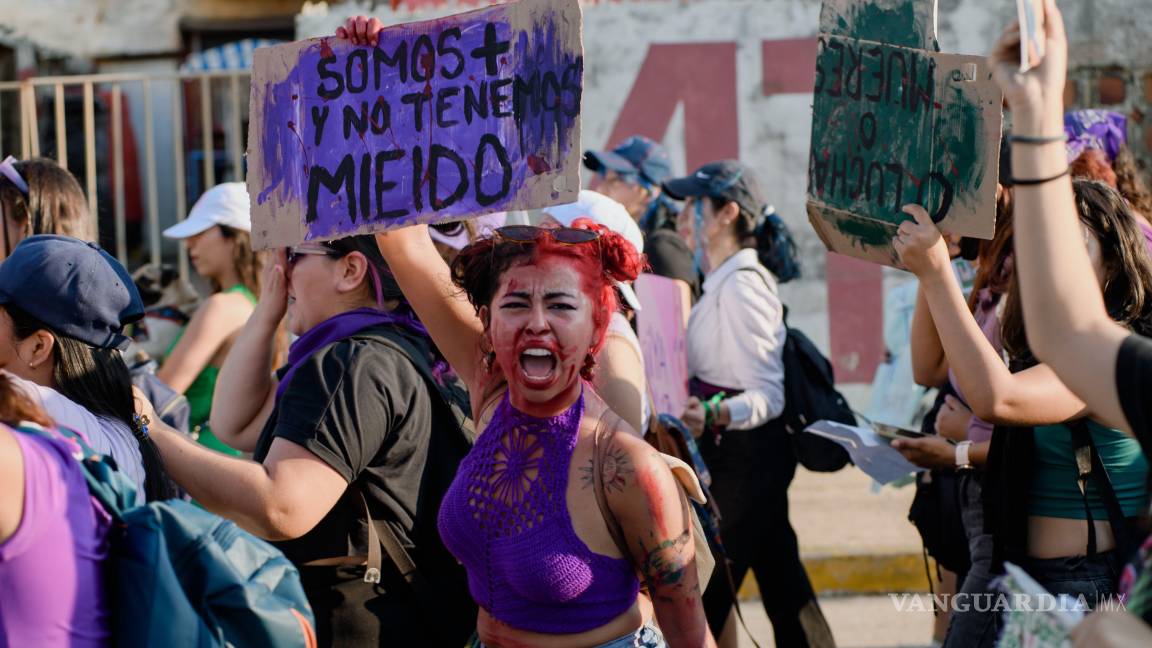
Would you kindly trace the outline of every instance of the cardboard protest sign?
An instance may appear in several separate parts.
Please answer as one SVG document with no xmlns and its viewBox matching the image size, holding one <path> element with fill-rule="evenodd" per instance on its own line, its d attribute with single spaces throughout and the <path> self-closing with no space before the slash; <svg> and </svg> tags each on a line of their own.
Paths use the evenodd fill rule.
<svg viewBox="0 0 1152 648">
<path fill-rule="evenodd" d="M 644 361 L 646 378 L 654 400 L 654 414 L 667 413 L 680 417 L 688 398 L 687 338 L 686 326 L 690 308 L 690 288 L 685 282 L 651 274 L 641 274 L 633 286 L 641 305 L 641 310 L 636 313 L 638 334 Z"/>
<path fill-rule="evenodd" d="M 891 242 L 900 223 L 911 218 L 900 210 L 907 203 L 922 204 L 942 229 L 958 235 L 988 239 L 993 236 L 995 224 L 995 197 L 1002 118 L 1002 96 L 983 57 L 939 53 L 935 35 L 935 0 L 823 0 L 814 95 L 807 209 L 811 223 L 829 250 L 883 264 L 899 266 Z"/>
<path fill-rule="evenodd" d="M 253 247 L 287 246 L 307 240 L 325 240 L 417 223 L 451 221 L 495 211 L 537 208 L 576 200 L 579 184 L 580 148 L 579 139 L 583 68 L 581 14 L 577 0 L 523 0 L 435 20 L 394 26 L 381 32 L 378 46 L 356 46 L 335 37 L 312 39 L 256 50 L 253 64 L 247 183 L 253 204 Z"/>
</svg>

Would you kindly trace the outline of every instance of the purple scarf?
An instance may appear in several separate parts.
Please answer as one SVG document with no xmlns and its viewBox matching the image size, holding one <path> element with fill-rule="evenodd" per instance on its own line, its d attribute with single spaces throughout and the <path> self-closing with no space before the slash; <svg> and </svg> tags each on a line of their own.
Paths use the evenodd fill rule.
<svg viewBox="0 0 1152 648">
<path fill-rule="evenodd" d="M 387 312 L 365 307 L 340 313 L 318 324 L 299 337 L 290 347 L 287 362 L 288 368 L 279 382 L 275 397 L 279 401 L 297 369 L 317 351 L 335 342 L 352 336 L 366 329 L 382 325 L 397 324 L 408 328 L 424 337 L 428 337 L 427 330 L 415 317 L 407 313 Z"/>
<path fill-rule="evenodd" d="M 1067 138 L 1066 150 L 1069 163 L 1075 160 L 1084 150 L 1093 148 L 1102 150 L 1113 163 L 1123 145 L 1127 143 L 1127 119 L 1122 113 L 1097 109 L 1072 111 L 1065 114 L 1065 131 Z"/>
</svg>

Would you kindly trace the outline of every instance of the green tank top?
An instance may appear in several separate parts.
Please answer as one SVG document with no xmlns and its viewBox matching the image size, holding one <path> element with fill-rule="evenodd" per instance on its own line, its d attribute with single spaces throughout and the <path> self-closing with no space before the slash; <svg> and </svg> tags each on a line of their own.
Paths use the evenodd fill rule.
<svg viewBox="0 0 1152 648">
<path fill-rule="evenodd" d="M 1078 484 L 1078 472 L 1074 455 L 1071 431 L 1065 424 L 1034 427 L 1035 441 L 1029 511 L 1032 515 L 1081 520 L 1086 519 L 1083 499 Z M 1126 516 L 1144 515 L 1148 507 L 1147 477 L 1149 468 L 1138 441 L 1118 430 L 1105 427 L 1093 421 L 1088 421 L 1088 427 L 1121 506 Z M 1089 479 L 1087 490 L 1088 500 L 1094 520 L 1107 521 L 1109 517 L 1094 481 Z"/>
<path fill-rule="evenodd" d="M 208 365 L 199 374 L 185 392 L 190 408 L 189 424 L 198 442 L 214 450 L 237 456 L 242 453 L 224 444 L 210 430 L 208 423 L 214 390 L 220 371 L 219 367 Z M 257 298 L 242 283 L 222 291 L 222 293 L 238 293 L 243 295 L 255 306 Z M 183 330 L 177 337 L 169 349 L 169 354 L 182 338 Z"/>
</svg>

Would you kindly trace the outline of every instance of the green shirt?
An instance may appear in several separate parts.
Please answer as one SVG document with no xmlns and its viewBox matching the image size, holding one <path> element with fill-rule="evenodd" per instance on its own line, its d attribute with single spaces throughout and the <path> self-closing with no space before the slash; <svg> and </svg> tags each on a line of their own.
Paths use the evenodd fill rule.
<svg viewBox="0 0 1152 648">
<path fill-rule="evenodd" d="M 1033 515 L 1081 520 L 1085 519 L 1085 509 L 1078 483 L 1078 470 L 1075 459 L 1071 431 L 1066 425 L 1035 426 L 1035 447 L 1033 457 L 1033 472 L 1029 513 Z M 1148 509 L 1147 475 L 1149 466 L 1138 441 L 1118 430 L 1107 428 L 1089 419 L 1088 427 L 1125 516 L 1142 516 Z M 1094 520 L 1108 521 L 1109 517 L 1093 479 L 1089 479 L 1087 489 L 1088 500 Z"/>
<path fill-rule="evenodd" d="M 209 364 L 198 375 L 185 392 L 190 408 L 189 424 L 199 443 L 215 450 L 234 455 L 242 454 L 223 443 L 211 432 L 208 425 L 213 395 L 220 369 Z M 254 306 L 257 300 L 253 293 L 240 283 L 221 292 L 223 293 L 239 293 L 244 295 Z M 183 336 L 182 330 L 169 349 L 169 353 L 173 350 Z"/>
</svg>

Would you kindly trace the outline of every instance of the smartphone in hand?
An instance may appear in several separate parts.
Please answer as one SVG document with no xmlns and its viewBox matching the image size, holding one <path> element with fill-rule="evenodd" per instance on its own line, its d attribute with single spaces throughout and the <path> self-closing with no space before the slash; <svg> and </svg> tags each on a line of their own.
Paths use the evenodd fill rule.
<svg viewBox="0 0 1152 648">
<path fill-rule="evenodd" d="M 1045 54 L 1046 32 L 1045 34 L 1043 0 L 1016 0 L 1020 30 L 1020 72 L 1025 72 L 1039 65 Z"/>
<path fill-rule="evenodd" d="M 890 440 L 898 438 L 921 438 L 927 436 L 920 431 L 893 425 L 873 422 L 872 425 L 874 431 L 880 436 Z"/>
</svg>

